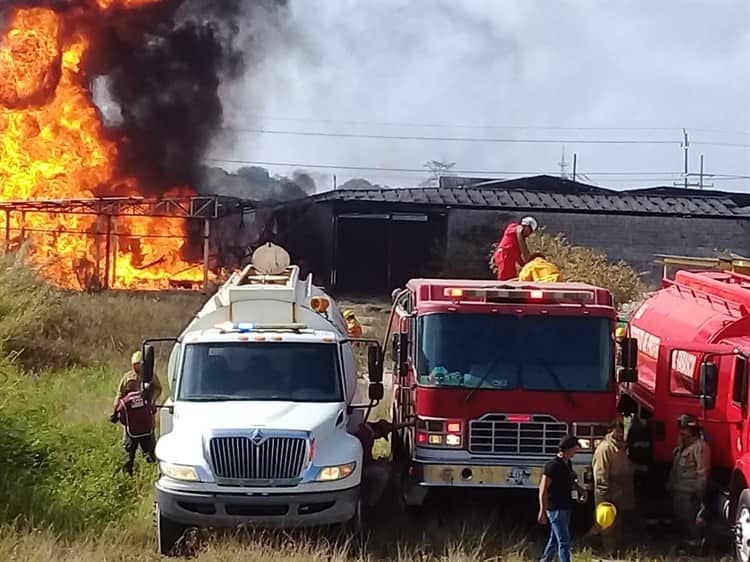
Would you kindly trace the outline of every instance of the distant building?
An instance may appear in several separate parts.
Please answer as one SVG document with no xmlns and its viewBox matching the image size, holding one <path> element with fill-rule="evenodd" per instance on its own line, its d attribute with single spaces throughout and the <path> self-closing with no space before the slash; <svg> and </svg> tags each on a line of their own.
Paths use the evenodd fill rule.
<svg viewBox="0 0 750 562">
<path fill-rule="evenodd" d="M 283 245 L 314 274 L 316 281 L 340 293 L 386 294 L 412 277 L 434 275 L 461 277 L 491 278 L 487 264 L 491 246 L 506 223 L 532 213 L 549 233 L 563 233 L 572 244 L 601 248 L 613 260 L 624 260 L 654 281 L 662 271 L 654 262 L 654 254 L 677 254 L 707 256 L 725 250 L 750 255 L 750 195 L 665 188 L 625 191 L 613 191 L 550 176 L 540 176 L 505 181 L 444 178 L 440 187 L 426 188 L 336 190 L 276 206 L 271 212 L 265 212 L 264 227 L 255 229 Z"/>
</svg>

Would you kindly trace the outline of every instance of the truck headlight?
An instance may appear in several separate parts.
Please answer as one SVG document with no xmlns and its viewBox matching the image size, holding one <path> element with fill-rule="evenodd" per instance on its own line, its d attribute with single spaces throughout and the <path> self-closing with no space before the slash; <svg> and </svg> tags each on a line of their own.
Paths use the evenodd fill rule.
<svg viewBox="0 0 750 562">
<path fill-rule="evenodd" d="M 578 441 L 578 447 L 582 449 L 587 450 L 591 449 L 591 439 L 587 438 L 579 438 Z"/>
<path fill-rule="evenodd" d="M 176 480 L 191 481 L 201 481 L 194 467 L 184 465 L 180 465 L 164 462 L 159 462 L 160 470 L 163 475 Z"/>
<path fill-rule="evenodd" d="M 352 462 L 346 464 L 322 467 L 316 477 L 316 481 L 334 481 L 343 479 L 349 476 L 354 470 L 356 466 L 356 462 Z"/>
</svg>

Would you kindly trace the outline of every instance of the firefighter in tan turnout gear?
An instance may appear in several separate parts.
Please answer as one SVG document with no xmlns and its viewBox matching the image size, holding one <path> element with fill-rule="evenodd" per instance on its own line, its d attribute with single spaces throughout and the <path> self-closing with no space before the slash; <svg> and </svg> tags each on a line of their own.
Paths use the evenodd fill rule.
<svg viewBox="0 0 750 562">
<path fill-rule="evenodd" d="M 698 525 L 699 514 L 702 509 L 711 466 L 710 447 L 702 437 L 700 424 L 693 416 L 683 415 L 678 418 L 680 433 L 678 446 L 675 450 L 674 458 L 668 485 L 672 496 L 673 508 L 673 516 L 679 533 L 688 538 L 687 544 L 692 547 L 701 545 L 701 530 Z"/>
<path fill-rule="evenodd" d="M 140 351 L 135 351 L 131 357 L 131 370 L 127 372 L 121 377 L 116 396 L 113 403 L 113 408 L 117 408 L 119 402 L 127 393 L 127 388 L 129 381 L 135 381 L 140 389 L 141 381 L 141 376 L 140 369 L 142 357 Z M 149 399 L 152 404 L 157 404 L 162 392 L 162 386 L 155 372 L 151 385 Z"/>
<path fill-rule="evenodd" d="M 623 531 L 631 527 L 635 519 L 633 513 L 635 508 L 633 479 L 634 473 L 631 462 L 627 455 L 623 420 L 619 417 L 610 424 L 608 433 L 596 449 L 593 456 L 592 464 L 594 480 L 594 492 L 595 506 L 605 503 L 611 503 L 616 507 L 617 516 L 614 525 L 605 529 L 593 529 L 591 534 L 600 534 L 605 551 L 612 553 L 616 550 L 623 537 Z"/>
</svg>

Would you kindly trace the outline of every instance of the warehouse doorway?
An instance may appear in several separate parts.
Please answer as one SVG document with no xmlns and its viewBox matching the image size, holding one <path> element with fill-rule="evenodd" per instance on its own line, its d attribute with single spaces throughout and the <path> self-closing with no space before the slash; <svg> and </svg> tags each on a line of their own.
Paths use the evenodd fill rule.
<svg viewBox="0 0 750 562">
<path fill-rule="evenodd" d="M 394 288 L 403 287 L 408 279 L 430 274 L 445 242 L 445 216 L 414 213 L 393 213 L 381 214 L 351 213 L 336 216 L 335 239 L 336 244 L 333 287 L 341 294 L 377 296 L 388 295 Z"/>
</svg>

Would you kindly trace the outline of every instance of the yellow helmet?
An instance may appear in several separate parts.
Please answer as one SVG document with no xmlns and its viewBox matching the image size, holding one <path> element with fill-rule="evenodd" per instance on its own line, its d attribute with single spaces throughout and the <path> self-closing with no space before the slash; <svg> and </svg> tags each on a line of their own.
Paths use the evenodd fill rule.
<svg viewBox="0 0 750 562">
<path fill-rule="evenodd" d="M 343 314 L 344 318 L 349 319 L 354 317 L 355 315 L 354 311 L 350 310 L 346 310 Z"/>
<path fill-rule="evenodd" d="M 617 516 L 617 508 L 611 503 L 607 502 L 603 502 L 598 504 L 595 511 L 595 519 L 597 526 L 603 529 L 608 529 L 614 524 Z"/>
<path fill-rule="evenodd" d="M 625 326 L 618 326 L 616 329 L 616 337 L 619 338 L 625 337 L 627 334 L 627 327 Z"/>
<path fill-rule="evenodd" d="M 131 357 L 131 364 L 133 365 L 141 363 L 142 359 L 142 354 L 140 350 L 135 352 L 134 352 Z"/>
</svg>

